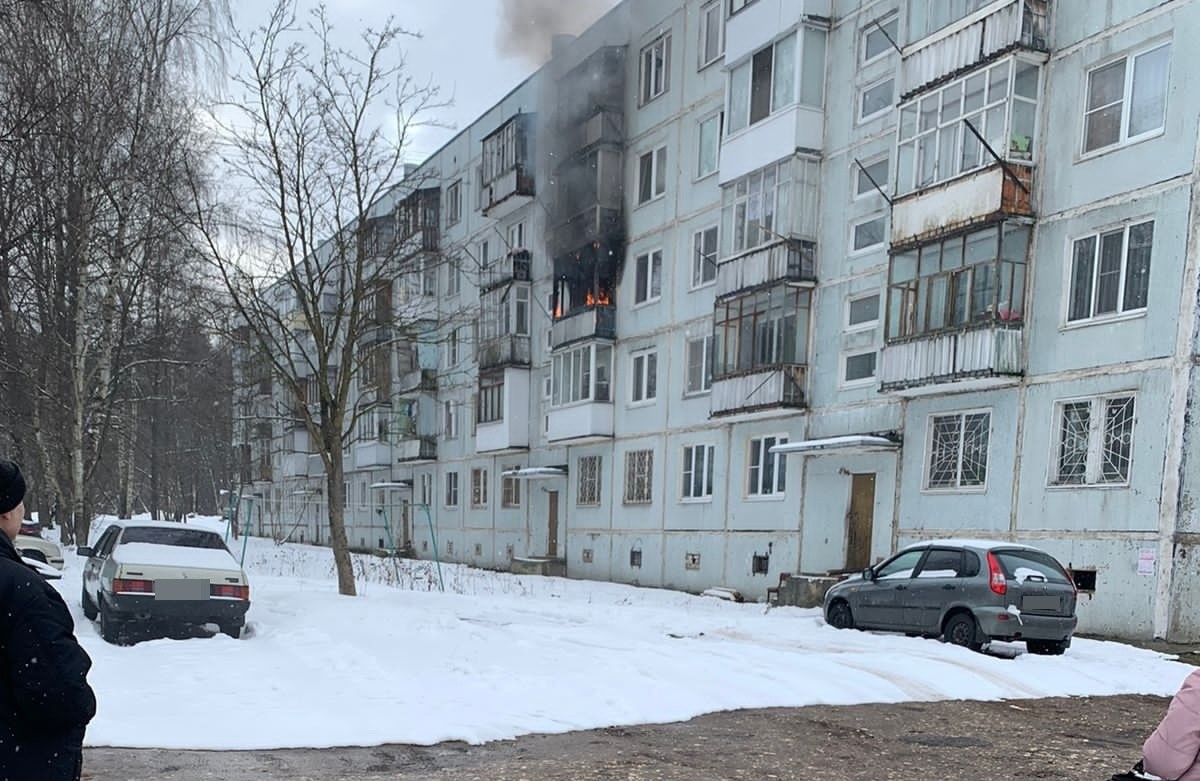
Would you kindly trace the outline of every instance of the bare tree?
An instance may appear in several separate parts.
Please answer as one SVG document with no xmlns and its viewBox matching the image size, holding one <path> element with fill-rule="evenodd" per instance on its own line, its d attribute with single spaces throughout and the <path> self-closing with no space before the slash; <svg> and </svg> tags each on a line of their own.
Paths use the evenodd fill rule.
<svg viewBox="0 0 1200 781">
<path fill-rule="evenodd" d="M 300 421 L 323 461 L 330 536 L 341 594 L 356 594 L 344 521 L 344 451 L 351 441 L 362 403 L 385 393 L 382 348 L 428 315 L 436 301 L 393 294 L 395 285 L 431 272 L 431 256 L 419 237 L 428 214 L 422 214 L 419 183 L 403 180 L 402 157 L 411 133 L 432 106 L 437 90 L 408 78 L 399 44 L 410 34 L 390 20 L 381 29 L 364 31 L 354 52 L 336 46 L 325 8 L 316 9 L 307 24 L 298 24 L 295 0 L 279 0 L 264 27 L 233 37 L 237 93 L 216 115 L 220 169 L 195 180 L 195 218 L 248 349 L 248 367 L 258 368 L 248 379 L 269 388 L 276 381 L 274 418 Z"/>
</svg>

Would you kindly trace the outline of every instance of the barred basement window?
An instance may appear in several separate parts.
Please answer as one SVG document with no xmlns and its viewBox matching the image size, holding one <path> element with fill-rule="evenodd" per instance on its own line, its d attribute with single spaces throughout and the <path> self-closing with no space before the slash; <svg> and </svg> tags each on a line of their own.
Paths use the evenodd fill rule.
<svg viewBox="0 0 1200 781">
<path fill-rule="evenodd" d="M 587 564 L 593 563 L 594 557 L 594 553 L 593 549 L 582 549 L 582 562 Z"/>
<path fill-rule="evenodd" d="M 1095 592 L 1097 583 L 1097 571 L 1094 569 L 1071 569 L 1071 574 L 1076 588 L 1081 592 Z"/>
<path fill-rule="evenodd" d="M 929 450 L 928 470 L 926 484 L 926 489 L 951 489 L 984 486 L 986 482 L 990 420 L 990 411 L 933 416 L 930 419 Z"/>
<path fill-rule="evenodd" d="M 505 549 L 506 553 L 506 557 L 511 560 L 514 556 L 514 547 L 512 544 L 508 544 Z"/>
<path fill-rule="evenodd" d="M 700 570 L 700 553 L 685 553 L 684 562 L 685 569 L 690 570 Z"/>
<path fill-rule="evenodd" d="M 630 567 L 642 568 L 642 551 L 639 549 L 635 549 L 630 551 Z"/>
<path fill-rule="evenodd" d="M 1055 470 L 1050 484 L 1069 485 L 1128 484 L 1132 456 L 1132 437 L 1134 422 L 1135 398 L 1132 394 L 1059 402 L 1056 416 L 1058 427 L 1058 441 Z"/>
<path fill-rule="evenodd" d="M 454 546 L 452 541 L 447 541 L 447 553 L 452 555 L 454 551 Z"/>
<path fill-rule="evenodd" d="M 599 506 L 600 502 L 601 470 L 601 456 L 581 456 L 578 460 L 577 506 Z"/>
<path fill-rule="evenodd" d="M 649 450 L 628 451 L 625 456 L 625 472 L 624 503 L 629 504 L 649 504 L 652 500 L 652 485 L 653 451 Z"/>
<path fill-rule="evenodd" d="M 482 544 L 476 543 L 474 547 L 475 556 L 482 556 L 483 552 Z"/>
<path fill-rule="evenodd" d="M 766 575 L 769 571 L 769 554 L 756 554 L 752 555 L 752 575 L 756 575 L 761 574 Z"/>
<path fill-rule="evenodd" d="M 471 475 L 471 504 L 473 508 L 479 508 L 486 507 L 488 503 L 488 469 L 477 468 L 472 470 Z"/>
</svg>

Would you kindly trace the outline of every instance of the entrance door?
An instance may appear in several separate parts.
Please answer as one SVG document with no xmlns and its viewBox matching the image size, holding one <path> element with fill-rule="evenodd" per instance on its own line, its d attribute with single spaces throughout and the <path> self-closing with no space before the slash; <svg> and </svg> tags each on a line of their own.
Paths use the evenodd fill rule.
<svg viewBox="0 0 1200 781">
<path fill-rule="evenodd" d="M 872 539 L 876 473 L 863 473 L 851 475 L 851 495 L 846 520 L 847 547 L 845 568 L 852 571 L 863 569 L 870 564 L 871 541 Z"/>
<path fill-rule="evenodd" d="M 558 507 L 559 491 L 548 491 L 548 531 L 547 558 L 557 558 L 558 536 Z"/>
</svg>

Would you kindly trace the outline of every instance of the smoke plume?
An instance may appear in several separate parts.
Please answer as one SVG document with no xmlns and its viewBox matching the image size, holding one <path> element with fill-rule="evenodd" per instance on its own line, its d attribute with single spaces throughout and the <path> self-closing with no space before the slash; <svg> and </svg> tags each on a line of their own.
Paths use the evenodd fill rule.
<svg viewBox="0 0 1200 781">
<path fill-rule="evenodd" d="M 557 34 L 577 35 L 614 5 L 618 0 L 502 0 L 501 19 L 497 34 L 497 46 L 501 54 L 522 59 L 538 67 L 550 58 L 553 36 Z"/>
</svg>

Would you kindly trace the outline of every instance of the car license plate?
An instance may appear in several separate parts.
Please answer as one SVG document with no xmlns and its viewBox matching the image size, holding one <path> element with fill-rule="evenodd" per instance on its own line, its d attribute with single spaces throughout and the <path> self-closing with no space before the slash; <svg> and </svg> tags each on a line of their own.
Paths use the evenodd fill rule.
<svg viewBox="0 0 1200 781">
<path fill-rule="evenodd" d="M 169 601 L 196 600 L 207 600 L 210 595 L 210 584 L 208 579 L 170 579 L 170 580 L 155 580 L 155 599 Z"/>
<path fill-rule="evenodd" d="M 1056 596 L 1024 596 L 1022 603 L 1022 609 L 1031 612 L 1039 611 L 1048 612 L 1056 612 L 1060 610 L 1061 604 L 1060 598 Z"/>
</svg>

